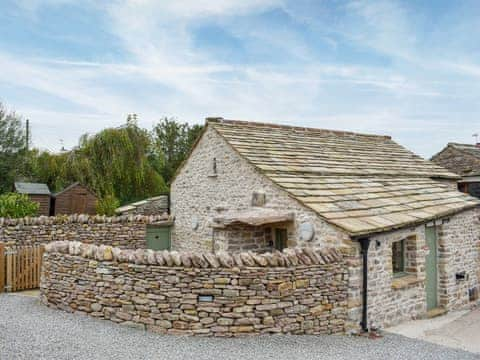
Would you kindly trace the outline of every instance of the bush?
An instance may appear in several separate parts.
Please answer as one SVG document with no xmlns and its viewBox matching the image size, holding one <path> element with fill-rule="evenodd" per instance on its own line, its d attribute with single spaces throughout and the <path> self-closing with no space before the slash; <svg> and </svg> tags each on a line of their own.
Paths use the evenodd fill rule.
<svg viewBox="0 0 480 360">
<path fill-rule="evenodd" d="M 23 194 L 13 193 L 9 193 L 0 195 L 0 217 L 13 218 L 19 218 L 27 216 L 36 216 L 39 209 L 39 204 L 30 200 L 28 196 Z"/>
<path fill-rule="evenodd" d="M 97 213 L 101 215 L 113 216 L 115 215 L 115 211 L 120 205 L 120 203 L 118 199 L 113 195 L 106 195 L 105 197 L 97 201 Z"/>
</svg>

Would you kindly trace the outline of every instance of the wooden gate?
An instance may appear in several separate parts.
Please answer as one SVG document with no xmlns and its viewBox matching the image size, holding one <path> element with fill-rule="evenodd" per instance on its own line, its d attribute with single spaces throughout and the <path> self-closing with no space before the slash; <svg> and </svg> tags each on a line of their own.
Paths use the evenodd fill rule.
<svg viewBox="0 0 480 360">
<path fill-rule="evenodd" d="M 4 291 L 9 292 L 38 288 L 40 281 L 40 273 L 42 260 L 44 249 L 43 245 L 29 246 L 10 246 L 6 247 L 5 244 L 0 244 L 0 292 Z"/>
</svg>

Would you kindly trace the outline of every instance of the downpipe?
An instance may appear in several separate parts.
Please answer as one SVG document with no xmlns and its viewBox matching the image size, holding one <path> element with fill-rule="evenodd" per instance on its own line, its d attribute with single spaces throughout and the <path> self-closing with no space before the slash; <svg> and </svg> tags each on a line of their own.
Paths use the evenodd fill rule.
<svg viewBox="0 0 480 360">
<path fill-rule="evenodd" d="M 368 332 L 368 272 L 368 251 L 370 243 L 370 238 L 362 238 L 358 240 L 360 244 L 361 248 L 361 252 L 363 261 L 363 279 L 362 284 L 363 282 L 362 301 L 362 319 L 360 324 L 363 332 Z"/>
</svg>

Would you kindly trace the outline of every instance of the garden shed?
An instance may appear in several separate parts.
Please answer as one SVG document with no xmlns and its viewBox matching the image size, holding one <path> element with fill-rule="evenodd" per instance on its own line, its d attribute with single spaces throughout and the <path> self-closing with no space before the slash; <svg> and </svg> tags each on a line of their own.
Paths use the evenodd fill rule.
<svg viewBox="0 0 480 360">
<path fill-rule="evenodd" d="M 97 196 L 85 186 L 77 182 L 75 182 L 61 191 L 53 195 L 52 200 L 52 215 L 87 214 L 94 215 L 96 212 Z"/>
<path fill-rule="evenodd" d="M 175 220 L 172 232 L 172 247 L 179 250 L 246 251 L 262 252 L 297 246 L 321 248 L 334 246 L 350 251 L 348 315 L 354 327 L 361 323 L 362 328 L 381 327 L 440 311 L 464 308 L 474 304 L 478 297 L 480 259 L 478 248 L 480 235 L 479 200 L 457 190 L 458 175 L 430 161 L 425 160 L 393 141 L 390 136 L 361 134 L 349 132 L 210 118 L 188 158 L 180 168 L 171 184 L 171 212 Z"/>
<path fill-rule="evenodd" d="M 14 188 L 15 192 L 26 195 L 33 201 L 39 203 L 39 208 L 38 215 L 50 216 L 50 211 L 51 193 L 47 185 L 42 183 L 18 182 L 14 182 Z"/>
</svg>

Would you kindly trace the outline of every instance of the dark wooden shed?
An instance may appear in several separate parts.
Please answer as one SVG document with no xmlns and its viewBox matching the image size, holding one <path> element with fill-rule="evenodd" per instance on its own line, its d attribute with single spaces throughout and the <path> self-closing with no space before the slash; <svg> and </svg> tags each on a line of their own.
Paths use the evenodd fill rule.
<svg viewBox="0 0 480 360">
<path fill-rule="evenodd" d="M 55 194 L 54 195 L 52 201 L 54 210 L 52 215 L 71 214 L 96 214 L 97 197 L 90 189 L 77 182 L 67 187 L 63 190 Z"/>
<path fill-rule="evenodd" d="M 40 207 L 39 208 L 38 215 L 50 216 L 51 193 L 47 185 L 42 183 L 15 182 L 14 186 L 15 192 L 27 195 L 33 201 L 39 203 Z"/>
</svg>

